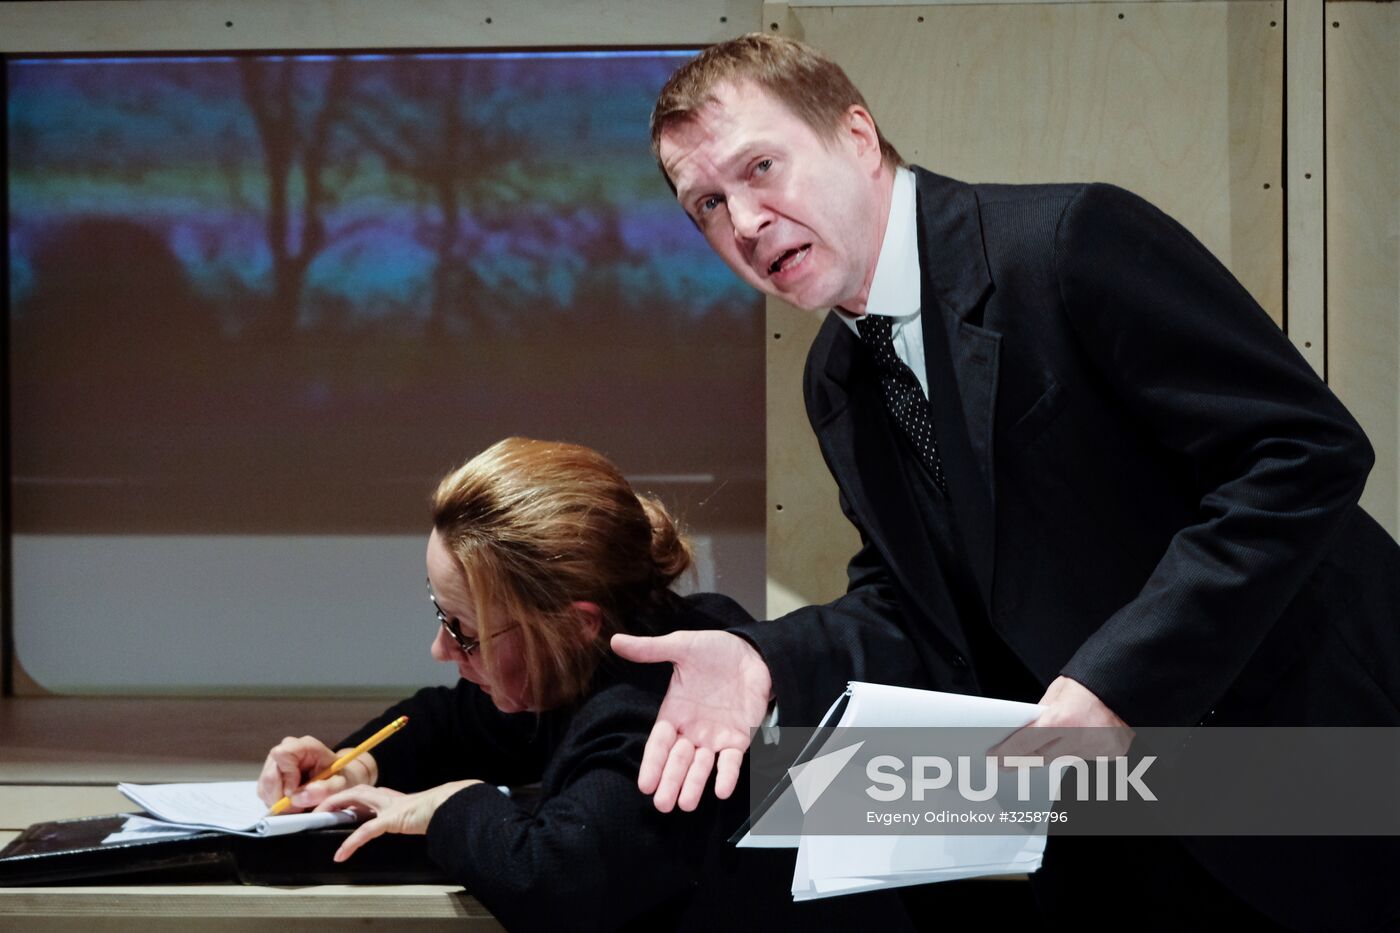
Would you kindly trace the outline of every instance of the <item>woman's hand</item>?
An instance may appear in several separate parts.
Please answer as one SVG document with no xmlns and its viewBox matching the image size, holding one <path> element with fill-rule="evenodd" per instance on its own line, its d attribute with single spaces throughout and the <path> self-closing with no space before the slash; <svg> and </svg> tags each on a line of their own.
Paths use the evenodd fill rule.
<svg viewBox="0 0 1400 933">
<path fill-rule="evenodd" d="M 342 844 L 334 855 L 334 861 L 343 862 L 365 843 L 385 833 L 426 834 L 428 826 L 438 807 L 451 796 L 464 788 L 482 782 L 478 780 L 464 780 L 441 785 L 419 793 L 406 794 L 387 788 L 364 785 L 346 789 L 322 801 L 315 809 L 319 812 L 344 809 L 353 809 L 374 814 L 373 818 L 361 824 Z"/>
<path fill-rule="evenodd" d="M 377 780 L 377 764 L 370 753 L 364 753 L 348 764 L 336 775 L 323 781 L 315 781 L 303 787 L 303 783 L 329 766 L 341 755 L 350 750 L 333 751 L 319 740 L 311 736 L 293 737 L 289 736 L 269 751 L 257 783 L 258 797 L 270 807 L 283 796 L 291 796 L 293 805 L 283 812 L 299 812 L 315 807 L 330 795 L 355 785 L 372 784 Z"/>
</svg>

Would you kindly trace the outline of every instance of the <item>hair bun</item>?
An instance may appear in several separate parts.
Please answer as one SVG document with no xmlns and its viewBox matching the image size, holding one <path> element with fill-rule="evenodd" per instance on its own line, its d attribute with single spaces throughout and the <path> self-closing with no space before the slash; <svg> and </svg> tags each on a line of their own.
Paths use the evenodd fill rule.
<svg viewBox="0 0 1400 933">
<path fill-rule="evenodd" d="M 639 494 L 638 498 L 651 526 L 651 556 L 657 576 L 663 586 L 667 587 L 693 564 L 693 554 L 687 537 L 681 533 L 665 506 L 659 499 L 651 495 Z"/>
</svg>

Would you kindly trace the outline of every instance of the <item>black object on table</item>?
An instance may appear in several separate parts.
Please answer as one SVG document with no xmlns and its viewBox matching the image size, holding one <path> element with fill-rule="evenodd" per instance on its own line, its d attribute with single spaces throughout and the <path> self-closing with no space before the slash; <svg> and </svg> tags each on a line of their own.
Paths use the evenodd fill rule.
<svg viewBox="0 0 1400 933">
<path fill-rule="evenodd" d="M 184 837 L 101 844 L 106 836 L 122 827 L 126 814 L 35 823 L 0 851 L 0 887 L 55 885 L 100 885 L 202 883 L 232 883 L 273 885 L 358 884 L 441 884 L 448 883 L 426 854 L 425 837 L 385 834 L 358 850 L 349 861 L 337 865 L 331 856 L 355 827 L 345 826 L 260 839 L 207 831 Z"/>
</svg>

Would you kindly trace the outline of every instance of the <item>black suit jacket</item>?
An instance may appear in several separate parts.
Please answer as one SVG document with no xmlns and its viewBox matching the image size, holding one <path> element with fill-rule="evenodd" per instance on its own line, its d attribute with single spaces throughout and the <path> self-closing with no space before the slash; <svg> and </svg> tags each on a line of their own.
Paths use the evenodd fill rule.
<svg viewBox="0 0 1400 933">
<path fill-rule="evenodd" d="M 803 385 L 808 416 L 863 546 L 850 563 L 848 593 L 830 605 L 805 608 L 773 622 L 740 627 L 768 662 L 783 722 L 814 722 L 851 678 L 977 693 L 991 672 L 977 669 L 960 623 L 989 626 L 1044 686 L 1062 673 L 1087 686 L 1130 725 L 1396 725 L 1400 720 L 1400 547 L 1356 505 L 1374 454 L 1357 424 L 1243 287 L 1181 225 L 1127 191 L 1104 185 L 966 185 L 916 169 L 924 335 L 931 410 L 962 552 L 960 566 L 939 566 L 927 540 L 872 367 L 848 326 L 830 315 L 811 346 Z M 1256 908 L 1300 929 L 1380 929 L 1400 908 L 1378 869 L 1400 858 L 1395 840 L 1213 838 L 1183 841 L 1215 875 Z M 955 599 L 949 581 L 967 581 L 976 598 Z"/>
<path fill-rule="evenodd" d="M 1400 548 L 1356 505 L 1374 454 L 1357 424 L 1243 287 L 1184 228 L 1140 198 L 1109 185 L 965 185 L 916 168 L 923 324 L 931 410 L 966 566 L 956 569 L 974 582 L 979 624 L 990 626 L 1043 685 L 1062 673 L 1087 686 L 1130 725 L 1191 725 L 1225 705 L 1248 712 L 1235 721 L 1394 724 L 1400 683 Z M 946 582 L 949 569 L 937 566 L 898 462 L 900 456 L 873 370 L 851 329 L 831 314 L 809 350 L 804 388 L 808 416 L 863 547 L 850 563 L 848 593 L 837 602 L 743 629 L 769 664 L 783 721 L 814 721 L 851 678 L 927 685 L 956 692 L 979 693 L 979 680 Z M 1283 674 L 1308 682 L 1309 699 L 1273 695 Z"/>
</svg>

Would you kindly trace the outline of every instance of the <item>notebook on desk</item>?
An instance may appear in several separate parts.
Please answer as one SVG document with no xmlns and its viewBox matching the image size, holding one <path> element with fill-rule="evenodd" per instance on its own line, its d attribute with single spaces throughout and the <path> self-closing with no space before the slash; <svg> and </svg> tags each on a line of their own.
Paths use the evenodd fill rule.
<svg viewBox="0 0 1400 933">
<path fill-rule="evenodd" d="M 355 822 L 357 816 L 350 810 L 270 815 L 266 805 L 259 798 L 255 781 L 144 784 L 118 783 L 117 789 L 151 816 L 131 816 L 120 830 L 102 841 L 109 843 L 194 834 L 209 831 L 263 837 L 297 833 Z"/>
<path fill-rule="evenodd" d="M 208 831 L 176 837 L 126 840 L 103 844 L 104 839 L 121 829 L 128 815 L 115 815 L 32 824 L 0 852 L 0 886 L 158 884 L 219 882 L 270 885 L 359 884 L 450 884 L 428 857 L 424 837 L 388 834 L 365 846 L 344 864 L 332 862 L 332 855 L 354 826 L 341 826 L 263 839 Z"/>
</svg>

